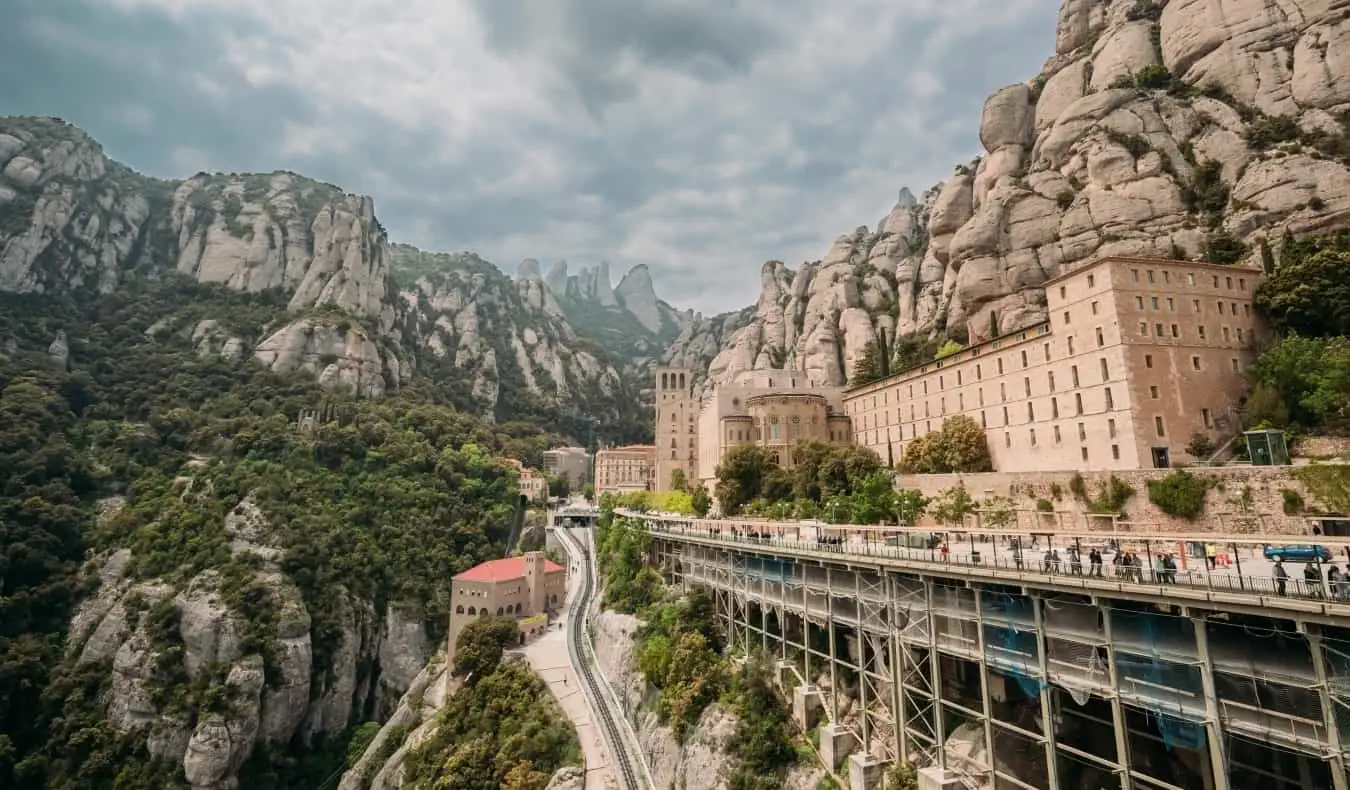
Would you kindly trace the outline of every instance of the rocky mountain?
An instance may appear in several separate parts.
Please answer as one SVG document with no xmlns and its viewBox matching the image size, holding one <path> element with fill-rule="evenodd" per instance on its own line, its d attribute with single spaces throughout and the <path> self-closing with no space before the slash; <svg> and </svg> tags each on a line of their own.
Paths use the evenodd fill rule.
<svg viewBox="0 0 1350 790">
<path fill-rule="evenodd" d="M 536 273 L 516 281 L 472 254 L 433 254 L 390 243 L 369 199 L 293 174 L 199 174 L 179 182 L 147 178 L 106 157 L 101 147 L 83 132 L 54 118 L 0 118 L 0 292 L 103 295 L 137 280 L 176 275 L 242 292 L 278 295 L 287 308 L 286 320 L 264 326 L 229 327 L 221 316 L 203 316 L 190 326 L 179 326 L 167 304 L 164 324 L 153 331 L 186 331 L 206 351 L 240 359 L 251 356 L 276 372 L 308 370 L 326 387 L 376 397 L 409 384 L 416 371 L 431 377 L 457 404 L 489 418 L 519 417 L 542 404 L 563 403 L 600 421 L 641 437 L 644 418 L 619 371 L 629 360 L 583 338 Z M 637 310 L 674 312 L 656 300 L 649 287 L 623 289 Z"/>
<path fill-rule="evenodd" d="M 595 342 L 615 359 L 624 360 L 626 373 L 635 381 L 647 382 L 661 352 L 674 341 L 693 319 L 693 311 L 680 311 L 657 297 L 647 265 L 636 265 L 622 277 L 617 287 L 613 286 L 608 262 L 601 261 L 594 269 L 584 267 L 576 274 L 569 274 L 567 261 L 556 261 L 540 279 L 538 261 L 526 260 L 520 266 L 518 282 L 539 281 L 551 295 L 560 312 L 580 335 Z"/>
<path fill-rule="evenodd" d="M 1033 79 L 996 90 L 986 101 L 978 126 L 984 154 L 917 199 L 904 190 L 892 211 L 873 230 L 863 227 L 836 240 L 823 259 L 792 269 L 775 260 L 762 266 L 760 299 L 751 309 L 692 324 L 666 353 L 669 360 L 707 371 L 708 381 L 729 381 L 744 371 L 780 367 L 801 369 L 822 382 L 843 384 L 866 345 L 877 333 L 946 337 L 974 343 L 1045 319 L 1043 282 L 1097 256 L 1118 255 L 1178 257 L 1234 264 L 1275 264 L 1286 231 L 1300 237 L 1350 227 L 1350 61 L 1343 56 L 1345 5 L 1311 0 L 1062 0 L 1053 54 Z"/>
</svg>

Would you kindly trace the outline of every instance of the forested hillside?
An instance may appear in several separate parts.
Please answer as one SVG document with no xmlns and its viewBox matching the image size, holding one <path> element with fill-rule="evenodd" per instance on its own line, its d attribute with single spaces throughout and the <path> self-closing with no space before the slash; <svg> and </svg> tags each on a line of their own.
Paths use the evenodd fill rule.
<svg viewBox="0 0 1350 790">
<path fill-rule="evenodd" d="M 536 458 L 551 438 L 530 422 L 490 426 L 457 410 L 417 381 L 381 401 L 319 391 L 308 373 L 275 374 L 255 363 L 200 352 L 190 330 L 197 312 L 242 327 L 263 327 L 285 309 L 285 299 L 272 292 L 241 294 L 172 277 L 81 302 L 32 295 L 0 297 L 0 788 L 216 788 L 238 779 L 248 788 L 316 787 L 341 766 L 351 730 L 388 710 L 444 632 L 448 579 L 455 573 L 502 551 L 518 499 L 514 475 L 502 457 Z M 166 304 L 187 306 L 166 322 Z"/>
</svg>

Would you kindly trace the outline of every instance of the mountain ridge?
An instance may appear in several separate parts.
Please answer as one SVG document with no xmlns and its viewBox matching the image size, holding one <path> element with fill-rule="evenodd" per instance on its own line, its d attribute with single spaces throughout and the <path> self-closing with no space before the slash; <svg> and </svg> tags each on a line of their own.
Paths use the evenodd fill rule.
<svg viewBox="0 0 1350 790">
<path fill-rule="evenodd" d="M 705 386 L 731 382 L 751 371 L 788 367 L 824 384 L 845 385 L 869 343 L 884 335 L 891 348 L 908 348 L 905 338 L 976 342 L 1045 320 L 1043 282 L 1098 256 L 1116 255 L 1187 258 L 1253 266 L 1278 264 L 1285 234 L 1300 238 L 1350 227 L 1350 64 L 1338 54 L 1347 42 L 1339 8 L 1308 1 L 1236 0 L 1219 13 L 1206 0 L 1062 0 L 1052 54 L 1036 76 L 992 92 L 977 124 L 983 153 L 973 161 L 956 165 L 952 176 L 915 197 L 904 189 L 886 218 L 838 237 L 822 259 L 793 268 L 773 260 L 761 266 L 759 299 L 746 308 L 691 322 L 663 356 L 666 363 L 694 369 Z"/>
</svg>

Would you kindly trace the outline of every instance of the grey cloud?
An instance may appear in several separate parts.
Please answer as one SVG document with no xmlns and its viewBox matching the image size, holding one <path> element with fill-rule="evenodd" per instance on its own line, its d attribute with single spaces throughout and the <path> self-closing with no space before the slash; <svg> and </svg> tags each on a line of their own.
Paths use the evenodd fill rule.
<svg viewBox="0 0 1350 790">
<path fill-rule="evenodd" d="M 378 212 L 394 239 L 433 249 L 472 249 L 511 272 L 520 258 L 565 259 L 578 267 L 607 258 L 615 270 L 648 263 L 660 294 L 674 303 L 710 312 L 740 307 L 755 300 L 760 265 L 766 258 L 797 262 L 819 258 L 835 236 L 883 217 L 902 185 L 918 193 L 978 152 L 977 124 L 984 97 L 999 86 L 1033 76 L 1052 44 L 1056 0 L 1034 0 L 1036 12 L 996 30 L 969 33 L 957 56 L 935 59 L 940 21 L 918 14 L 826 41 L 835 48 L 887 39 L 867 56 L 827 61 L 795 74 L 773 70 L 803 64 L 802 37 L 817 32 L 836 6 L 784 0 L 762 2 L 622 0 L 474 0 L 497 51 L 539 64 L 556 79 L 557 103 L 581 103 L 603 120 L 587 124 L 568 114 L 497 127 L 448 150 L 437 127 L 402 129 L 376 114 L 326 102 L 303 89 L 253 86 L 225 63 L 225 34 L 266 36 L 255 20 L 220 14 L 174 18 L 152 11 L 122 13 L 94 0 L 10 0 L 17 8 L 0 28 L 0 113 L 59 115 L 84 127 L 129 165 L 162 176 L 189 176 L 174 167 L 174 149 L 195 148 L 222 170 L 290 169 L 376 197 Z M 673 114 L 661 96 L 651 105 L 640 90 L 654 72 L 682 74 L 704 86 Z M 286 125 L 321 126 L 344 144 L 309 155 L 281 153 Z M 29 34 L 38 23 L 99 45 L 57 48 Z M 518 172 L 533 153 L 561 162 L 561 179 Z M 922 66 L 942 87 L 929 98 L 914 96 L 906 78 Z M 198 74 L 221 86 L 228 101 L 201 87 Z M 370 40 L 372 58 L 398 41 Z"/>
</svg>

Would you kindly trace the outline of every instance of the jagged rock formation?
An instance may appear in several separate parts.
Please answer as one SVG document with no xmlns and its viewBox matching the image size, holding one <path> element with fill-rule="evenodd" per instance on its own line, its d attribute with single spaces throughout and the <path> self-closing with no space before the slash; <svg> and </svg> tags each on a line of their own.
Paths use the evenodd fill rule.
<svg viewBox="0 0 1350 790">
<path fill-rule="evenodd" d="M 128 572 L 133 552 L 125 548 L 95 562 L 99 579 L 98 592 L 81 603 L 69 626 L 69 648 L 80 663 L 111 660 L 112 684 L 106 703 L 109 724 L 122 732 L 144 731 L 153 757 L 181 763 L 188 782 L 196 790 L 222 790 L 236 786 L 235 775 L 257 746 L 278 746 L 343 732 L 368 702 L 381 712 L 390 710 L 405 690 L 414 687 L 431 651 L 419 609 L 390 605 L 381 616 L 370 602 L 333 589 L 340 623 L 335 646 L 321 659 L 311 638 L 311 615 L 298 589 L 278 567 L 283 551 L 268 543 L 269 527 L 263 514 L 247 498 L 231 511 L 222 527 L 232 539 L 232 552 L 262 559 L 253 580 L 270 598 L 277 619 L 266 669 L 263 655 L 248 650 L 249 617 L 229 604 L 229 585 L 220 573 L 210 569 L 177 586 L 165 580 L 134 581 Z M 189 718 L 181 711 L 198 709 L 174 699 L 198 681 L 223 700 L 200 709 L 215 711 Z M 164 673 L 180 659 L 185 678 L 171 678 Z"/>
<path fill-rule="evenodd" d="M 527 391 L 548 398 L 613 399 L 620 386 L 615 365 L 582 342 L 532 261 L 523 262 L 517 283 L 476 256 L 431 254 L 388 242 L 371 200 L 291 173 L 210 175 L 201 173 L 178 183 L 145 178 L 106 158 L 100 146 L 78 129 L 51 118 L 0 118 L 0 291 L 22 293 L 109 292 L 130 279 L 169 271 L 236 291 L 283 294 L 288 320 L 239 331 L 212 317 L 178 328 L 170 315 L 161 330 L 182 329 L 201 350 L 236 360 L 251 356 L 276 371 L 309 370 L 325 388 L 345 389 L 376 397 L 406 384 L 418 368 L 436 369 L 444 385 L 463 389 L 489 418 Z M 588 298 L 619 311 L 604 265 L 585 276 Z M 646 316 L 657 302 L 648 281 L 646 291 L 636 286 L 625 292 Z M 596 404 L 597 417 L 606 416 L 604 404 Z"/>
<path fill-rule="evenodd" d="M 1285 232 L 1309 234 L 1350 226 L 1350 73 L 1350 62 L 1339 56 L 1345 8 L 1340 4 L 1302 0 L 1062 0 L 1053 55 L 1032 81 L 999 89 L 986 101 L 978 129 L 984 155 L 915 201 L 906 191 L 874 232 L 864 227 L 838 239 L 822 260 L 791 270 L 776 261 L 763 266 L 760 298 L 749 319 L 722 315 L 673 343 L 668 359 L 708 371 L 709 381 L 728 381 L 745 371 L 787 366 L 834 385 L 844 383 L 868 340 L 877 334 L 942 334 L 977 341 L 1046 319 L 1042 282 L 1100 255 L 1202 257 L 1221 262 L 1259 262 L 1262 247 L 1276 249 Z"/>
<path fill-rule="evenodd" d="M 656 787 L 679 787 L 685 790 L 716 790 L 727 786 L 733 759 L 727 752 L 728 741 L 736 735 L 737 717 L 720 704 L 714 703 L 705 710 L 696 726 L 687 732 L 683 744 L 677 741 L 671 729 L 660 722 L 648 684 L 636 666 L 633 637 L 640 622 L 633 616 L 605 610 L 593 616 L 593 637 L 597 662 L 624 702 L 623 709 L 629 711 L 637 738 L 650 767 L 652 779 Z M 805 764 L 792 767 L 784 785 L 787 790 L 808 790 L 817 786 L 825 772 L 818 767 Z"/>
<path fill-rule="evenodd" d="M 569 275 L 567 261 L 556 261 L 541 281 L 572 326 L 582 335 L 627 364 L 625 373 L 646 382 L 660 354 L 693 320 L 693 311 L 679 311 L 657 297 L 648 266 L 636 265 L 621 279 L 617 288 L 612 287 L 608 262 L 602 262 L 594 268 L 583 268 L 576 275 Z M 537 262 L 527 261 L 522 264 L 522 273 L 537 272 Z"/>
</svg>

